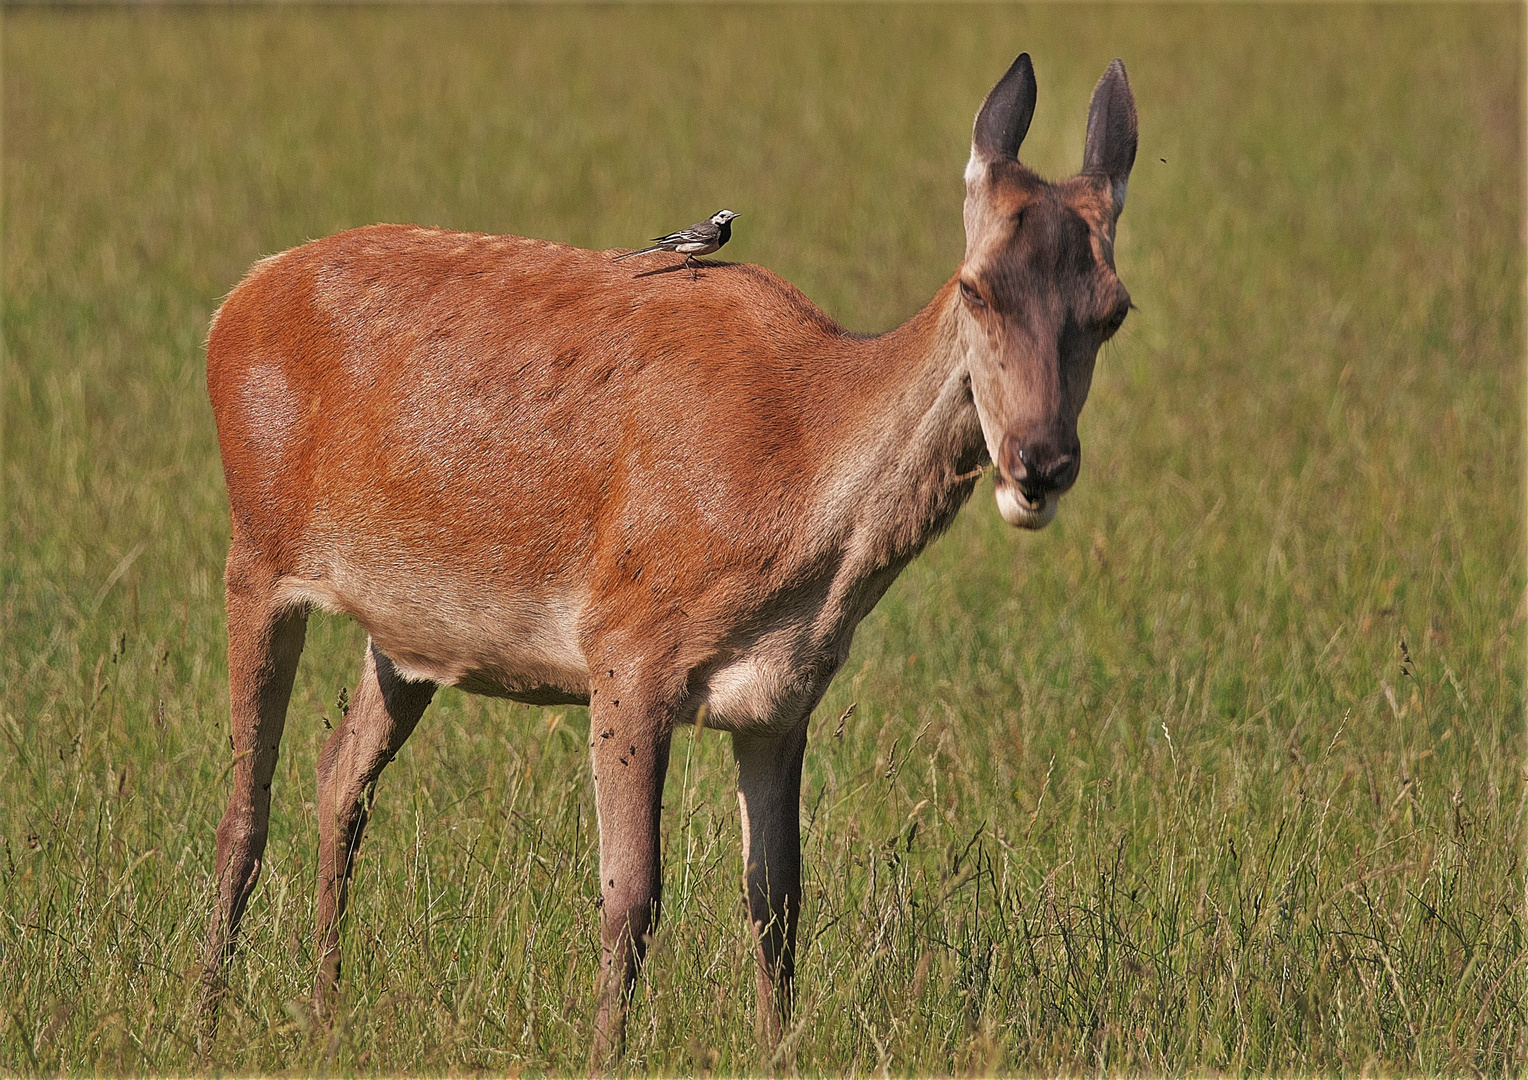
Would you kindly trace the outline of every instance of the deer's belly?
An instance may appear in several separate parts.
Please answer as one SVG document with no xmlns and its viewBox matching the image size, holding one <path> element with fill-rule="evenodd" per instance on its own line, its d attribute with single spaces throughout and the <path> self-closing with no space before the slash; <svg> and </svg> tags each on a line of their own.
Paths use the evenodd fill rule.
<svg viewBox="0 0 1528 1080">
<path fill-rule="evenodd" d="M 589 704 L 590 672 L 580 642 L 580 625 L 589 598 L 582 592 L 505 590 L 480 579 L 455 588 L 444 575 L 391 569 L 385 576 L 330 562 L 319 575 L 284 577 L 280 587 L 288 600 L 350 615 L 365 627 L 376 645 L 405 677 L 532 704 Z M 692 722 L 698 709 L 706 708 L 705 726 L 725 731 L 766 733 L 791 729 L 811 711 L 846 658 L 853 631 L 853 624 L 819 600 L 801 606 L 794 620 L 737 637 L 702 680 L 679 723 Z"/>
<path fill-rule="evenodd" d="M 438 580 L 424 577 L 408 582 L 391 581 L 386 589 L 375 588 L 363 577 L 351 580 L 342 572 L 318 579 L 284 578 L 281 590 L 293 600 L 354 616 L 404 677 L 534 704 L 587 704 L 590 675 L 577 636 L 584 598 L 565 594 L 507 594 L 479 589 L 466 592 L 443 587 Z"/>
</svg>

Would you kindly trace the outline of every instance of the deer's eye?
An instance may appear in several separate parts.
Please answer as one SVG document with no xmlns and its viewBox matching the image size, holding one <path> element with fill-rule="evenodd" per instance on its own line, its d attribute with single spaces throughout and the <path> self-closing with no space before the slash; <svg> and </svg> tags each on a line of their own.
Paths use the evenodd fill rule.
<svg viewBox="0 0 1528 1080">
<path fill-rule="evenodd" d="M 1105 338 L 1110 337 L 1118 331 L 1124 322 L 1129 310 L 1128 305 L 1120 308 L 1105 321 L 1103 328 Z"/>
<path fill-rule="evenodd" d="M 961 295 L 965 302 L 978 309 L 987 308 L 987 303 L 975 288 L 962 279 L 959 285 Z"/>
</svg>

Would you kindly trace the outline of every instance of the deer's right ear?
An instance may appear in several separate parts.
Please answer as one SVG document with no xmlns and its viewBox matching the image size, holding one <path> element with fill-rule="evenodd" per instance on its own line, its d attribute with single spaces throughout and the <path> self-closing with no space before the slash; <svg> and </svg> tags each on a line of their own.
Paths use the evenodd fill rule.
<svg viewBox="0 0 1528 1080">
<path fill-rule="evenodd" d="M 972 146 L 972 164 L 1016 158 L 1033 116 L 1037 92 L 1035 76 L 1029 53 L 1021 53 L 988 95 L 975 121 Z"/>
</svg>

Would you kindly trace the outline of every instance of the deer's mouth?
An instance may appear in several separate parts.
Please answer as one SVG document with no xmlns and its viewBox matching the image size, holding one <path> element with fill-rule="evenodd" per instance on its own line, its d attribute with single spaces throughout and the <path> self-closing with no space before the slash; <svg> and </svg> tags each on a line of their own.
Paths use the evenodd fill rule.
<svg viewBox="0 0 1528 1080">
<path fill-rule="evenodd" d="M 1027 495 L 1020 486 L 999 473 L 995 483 L 995 496 L 998 509 L 1003 520 L 1012 526 L 1034 530 L 1044 528 L 1054 518 L 1060 496 L 1054 493 L 1047 494 Z"/>
</svg>

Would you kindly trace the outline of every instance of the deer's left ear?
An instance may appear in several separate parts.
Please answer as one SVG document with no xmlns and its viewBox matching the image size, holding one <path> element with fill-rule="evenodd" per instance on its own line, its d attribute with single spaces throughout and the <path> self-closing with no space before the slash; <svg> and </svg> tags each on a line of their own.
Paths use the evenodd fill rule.
<svg viewBox="0 0 1528 1080">
<path fill-rule="evenodd" d="M 1137 152 L 1137 121 L 1133 97 L 1122 61 L 1116 58 L 1111 63 L 1095 88 L 1090 107 L 1085 144 L 1083 173 L 1105 177 L 1110 184 L 1114 217 L 1118 218 L 1124 206 L 1129 175 Z"/>
<path fill-rule="evenodd" d="M 1032 120 L 1037 94 L 1035 75 L 1029 54 L 1023 52 L 1015 60 L 1008 71 L 989 93 L 975 121 L 972 144 L 972 162 L 988 162 L 1000 159 L 1015 159 Z"/>
</svg>

